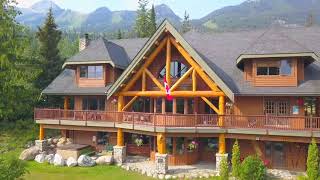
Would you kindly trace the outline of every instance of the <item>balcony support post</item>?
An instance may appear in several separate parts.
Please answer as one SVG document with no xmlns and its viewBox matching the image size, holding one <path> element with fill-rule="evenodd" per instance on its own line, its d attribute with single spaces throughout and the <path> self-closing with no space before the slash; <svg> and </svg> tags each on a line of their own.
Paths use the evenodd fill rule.
<svg viewBox="0 0 320 180">
<path fill-rule="evenodd" d="M 163 133 L 158 133 L 157 136 L 157 143 L 158 151 L 155 156 L 156 172 L 160 174 L 166 174 L 168 170 L 168 155 L 166 153 L 166 141 L 165 134 Z"/>
<path fill-rule="evenodd" d="M 222 160 L 228 157 L 228 154 L 226 152 L 225 138 L 225 134 L 224 133 L 220 133 L 222 134 L 219 134 L 219 151 L 220 152 L 216 153 L 216 169 L 219 173 L 220 171 L 220 164 Z M 224 121 L 225 109 L 225 97 L 223 96 L 219 96 L 219 111 L 218 115 L 219 115 L 218 121 L 218 125 L 221 127 L 225 126 L 224 125 Z"/>
<path fill-rule="evenodd" d="M 113 147 L 114 153 L 114 159 L 116 164 L 119 165 L 123 165 L 121 164 L 125 161 L 126 155 L 126 146 L 124 144 L 124 133 L 122 128 L 118 128 L 117 131 L 117 145 Z M 122 112 L 124 108 L 124 97 L 122 96 L 118 96 L 118 112 Z M 122 123 L 122 120 L 121 121 Z"/>
<path fill-rule="evenodd" d="M 67 111 L 69 108 L 69 98 L 70 97 L 66 96 L 64 98 L 64 118 L 67 118 L 68 116 L 68 111 Z"/>
<path fill-rule="evenodd" d="M 40 152 L 44 152 L 46 150 L 47 146 L 47 142 L 44 138 L 44 135 L 45 131 L 43 125 L 44 124 L 40 124 L 39 131 L 39 140 L 35 140 L 35 146 L 39 148 Z"/>
</svg>

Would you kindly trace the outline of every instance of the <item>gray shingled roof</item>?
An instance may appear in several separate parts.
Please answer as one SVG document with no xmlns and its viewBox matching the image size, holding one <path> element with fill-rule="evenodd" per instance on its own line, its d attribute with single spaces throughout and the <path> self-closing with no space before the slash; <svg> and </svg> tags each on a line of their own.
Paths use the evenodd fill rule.
<svg viewBox="0 0 320 180">
<path fill-rule="evenodd" d="M 105 63 L 109 63 L 114 66 L 123 69 L 127 67 L 130 60 L 130 58 L 123 46 L 117 44 L 111 41 L 109 41 L 103 38 L 99 38 L 99 39 L 91 41 L 88 46 L 86 48 L 75 55 L 68 59 L 64 65 L 84 63 L 93 63 L 91 62 L 99 63 L 97 62 Z"/>
<path fill-rule="evenodd" d="M 292 54 L 294 49 L 300 52 L 304 52 L 304 50 L 308 50 L 308 52 L 313 52 L 319 56 L 320 54 L 320 27 L 313 27 L 311 28 L 307 28 L 277 29 L 278 33 L 284 34 L 288 37 L 283 44 L 279 41 L 273 46 L 274 39 L 277 35 L 267 38 L 261 38 L 266 31 L 259 30 L 257 31 L 253 31 L 225 33 L 220 33 L 202 34 L 194 32 L 187 33 L 184 37 L 189 44 L 196 50 L 207 63 L 229 87 L 235 95 L 282 95 L 299 94 L 303 95 L 320 94 L 320 63 L 316 60 L 305 68 L 305 80 L 296 87 L 279 87 L 275 88 L 271 87 L 254 87 L 251 83 L 244 80 L 243 77 L 243 73 L 236 65 L 236 59 L 242 54 L 248 53 L 249 51 L 257 53 L 267 53 L 261 47 L 265 46 L 269 53 L 275 52 L 278 53 L 288 53 L 289 49 Z M 248 47 L 252 46 L 256 41 L 255 49 L 248 50 Z M 288 44 L 290 42 L 296 42 L 294 45 Z M 262 39 L 270 42 L 260 42 Z M 269 31 L 268 34 L 274 31 Z M 284 46 L 291 46 L 289 47 L 282 47 Z M 269 49 L 268 46 L 272 46 Z"/>
<path fill-rule="evenodd" d="M 113 84 L 109 84 L 105 87 L 96 87 L 92 88 L 88 87 L 79 87 L 76 85 L 75 78 L 75 70 L 71 69 L 64 69 L 62 73 L 57 77 L 54 80 L 51 84 L 42 91 L 43 94 L 52 95 L 106 95 L 106 93 L 111 86 Z"/>
<path fill-rule="evenodd" d="M 288 95 L 292 94 L 309 95 L 320 94 L 320 62 L 315 61 L 306 67 L 305 72 L 305 80 L 296 87 L 279 87 L 275 88 L 269 87 L 255 87 L 243 79 L 243 71 L 236 66 L 236 61 L 239 56 L 245 54 L 263 54 L 286 53 L 290 53 L 313 52 L 320 57 L 320 27 L 314 27 L 306 28 L 303 27 L 299 28 L 281 28 L 265 30 L 246 31 L 221 33 L 206 33 L 190 32 L 183 35 L 183 37 L 227 86 L 228 86 L 235 95 Z M 110 87 L 102 88 L 78 88 L 71 79 L 74 79 L 74 70 L 67 69 L 57 77 L 43 92 L 44 94 L 79 93 L 103 93 Z M 124 48 L 121 50 L 111 52 L 124 53 L 121 55 L 114 55 L 109 57 L 127 57 L 127 62 L 131 61 L 143 47 L 147 39 L 124 39 L 120 40 L 113 40 L 108 42 L 119 49 Z M 105 51 L 106 48 L 100 47 L 104 45 L 100 41 L 89 50 L 97 53 L 82 52 L 85 55 L 78 56 L 88 59 L 97 60 L 99 50 Z M 76 59 L 77 55 L 71 59 Z"/>
</svg>

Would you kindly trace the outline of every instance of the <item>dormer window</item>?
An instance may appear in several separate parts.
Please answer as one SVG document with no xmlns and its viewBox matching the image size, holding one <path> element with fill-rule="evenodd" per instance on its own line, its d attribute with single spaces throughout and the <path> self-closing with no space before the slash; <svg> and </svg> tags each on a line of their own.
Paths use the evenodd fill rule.
<svg viewBox="0 0 320 180">
<path fill-rule="evenodd" d="M 262 63 L 261 64 L 257 64 L 257 75 L 260 76 L 266 76 L 264 75 L 271 76 L 279 75 L 286 76 L 290 76 L 292 71 L 291 61 L 289 60 L 281 60 L 266 64 Z"/>
<path fill-rule="evenodd" d="M 103 66 L 80 66 L 80 78 L 84 78 L 99 79 L 103 79 Z"/>
</svg>

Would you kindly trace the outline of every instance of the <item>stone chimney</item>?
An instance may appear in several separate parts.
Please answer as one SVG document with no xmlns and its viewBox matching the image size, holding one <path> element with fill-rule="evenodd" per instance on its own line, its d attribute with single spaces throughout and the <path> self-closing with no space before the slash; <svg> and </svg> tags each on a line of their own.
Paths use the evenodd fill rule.
<svg viewBox="0 0 320 180">
<path fill-rule="evenodd" d="M 81 51 L 85 49 L 89 44 L 90 42 L 89 35 L 90 34 L 86 33 L 85 32 L 84 37 L 80 38 L 79 41 L 79 51 Z"/>
</svg>

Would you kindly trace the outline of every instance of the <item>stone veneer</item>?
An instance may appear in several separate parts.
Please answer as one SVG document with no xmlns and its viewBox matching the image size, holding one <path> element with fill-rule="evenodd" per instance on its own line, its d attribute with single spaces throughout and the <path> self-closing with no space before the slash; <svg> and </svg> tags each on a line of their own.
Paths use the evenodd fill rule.
<svg viewBox="0 0 320 180">
<path fill-rule="evenodd" d="M 166 154 L 162 154 L 156 153 L 155 156 L 155 161 L 156 169 L 155 171 L 159 174 L 166 174 L 168 171 L 168 155 Z"/>
<path fill-rule="evenodd" d="M 219 174 L 220 170 L 220 164 L 223 158 L 227 158 L 226 159 L 228 158 L 228 154 L 226 153 L 227 154 L 222 154 L 216 153 L 216 172 L 217 170 Z"/>
<path fill-rule="evenodd" d="M 113 149 L 114 156 L 114 160 L 117 165 L 123 165 L 121 164 L 125 161 L 126 155 L 126 146 L 114 146 Z"/>
<path fill-rule="evenodd" d="M 43 152 L 47 150 L 47 140 L 35 140 L 35 146 L 39 148 L 40 152 Z"/>
</svg>

